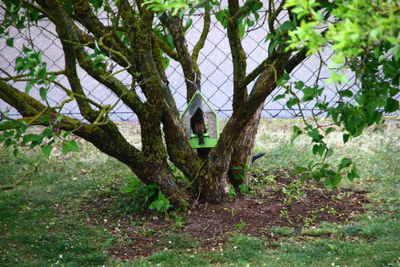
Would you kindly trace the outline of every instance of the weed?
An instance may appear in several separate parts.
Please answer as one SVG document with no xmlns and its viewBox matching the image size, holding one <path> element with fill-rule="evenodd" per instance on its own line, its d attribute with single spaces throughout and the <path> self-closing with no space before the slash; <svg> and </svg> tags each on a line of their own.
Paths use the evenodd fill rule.
<svg viewBox="0 0 400 267">
<path fill-rule="evenodd" d="M 230 201 L 231 201 L 235 198 L 236 194 L 234 187 L 232 184 L 230 184 L 229 189 L 228 193 L 227 191 L 227 196 Z"/>
<path fill-rule="evenodd" d="M 149 228 L 143 230 L 139 230 L 137 233 L 140 235 L 143 235 L 144 236 L 148 235 L 152 233 L 156 233 L 157 231 L 153 229 Z"/>
<path fill-rule="evenodd" d="M 225 210 L 232 216 L 234 216 L 236 214 L 236 210 L 233 208 L 227 209 L 229 208 L 224 208 L 224 210 Z"/>
<path fill-rule="evenodd" d="M 240 220 L 240 222 L 235 224 L 234 223 L 234 227 L 238 229 L 239 231 L 243 229 L 246 225 L 246 223 L 244 221 Z"/>
<path fill-rule="evenodd" d="M 288 207 L 285 207 L 281 208 L 279 215 L 282 219 L 284 219 L 292 225 L 293 225 L 293 223 L 290 218 L 288 209 L 286 208 Z"/>
<path fill-rule="evenodd" d="M 334 207 L 330 207 L 328 213 L 334 216 L 338 215 L 337 214 L 337 212 L 335 208 Z"/>
<path fill-rule="evenodd" d="M 240 193 L 245 194 L 249 193 L 250 189 L 250 186 L 248 184 L 244 183 L 240 184 L 239 187 Z"/>
<path fill-rule="evenodd" d="M 166 213 L 169 209 L 173 207 L 170 203 L 170 201 L 163 195 L 161 191 L 160 192 L 159 190 L 157 199 L 152 202 L 149 207 L 151 209 L 153 209 L 160 213 L 167 215 L 166 214 Z"/>
<path fill-rule="evenodd" d="M 173 211 L 169 213 L 168 216 L 172 216 L 174 223 L 172 227 L 172 231 L 174 231 L 181 228 L 185 225 L 185 217 L 179 216 L 177 212 L 178 211 Z"/>
<path fill-rule="evenodd" d="M 298 200 L 305 197 L 306 195 L 304 191 L 302 190 L 301 186 L 302 185 L 298 182 L 293 181 L 288 184 L 290 185 L 281 184 L 282 188 L 281 190 L 283 194 L 286 197 L 283 199 L 283 203 L 286 205 L 290 205 L 293 201 L 294 200 Z"/>
<path fill-rule="evenodd" d="M 306 227 L 313 225 L 315 222 L 317 217 L 314 215 L 313 215 L 309 217 L 305 217 L 301 216 L 301 217 L 303 221 L 303 225 Z"/>
</svg>

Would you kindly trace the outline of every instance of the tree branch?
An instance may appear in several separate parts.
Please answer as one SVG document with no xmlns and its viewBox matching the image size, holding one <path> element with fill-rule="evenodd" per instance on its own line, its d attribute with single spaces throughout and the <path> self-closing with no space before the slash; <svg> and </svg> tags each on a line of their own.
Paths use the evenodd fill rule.
<svg viewBox="0 0 400 267">
<path fill-rule="evenodd" d="M 188 47 L 183 31 L 182 20 L 178 16 L 170 17 L 165 13 L 159 17 L 162 23 L 169 31 L 172 34 L 175 46 L 179 55 L 180 59 L 179 61 L 182 67 L 185 79 L 187 90 L 187 101 L 188 103 L 198 88 L 200 89 L 201 74 L 200 73 L 199 68 L 196 62 L 194 62 L 189 52 Z"/>
<path fill-rule="evenodd" d="M 205 2 L 205 12 L 204 16 L 203 29 L 201 35 L 192 52 L 192 57 L 193 61 L 197 63 L 198 57 L 200 51 L 204 46 L 208 35 L 210 30 L 211 20 L 210 14 L 211 10 L 211 9 L 208 4 L 209 4 L 209 1 L 207 0 Z"/>
<path fill-rule="evenodd" d="M 128 67 L 129 65 L 128 72 L 133 76 L 137 70 L 136 65 L 132 63 L 134 62 L 132 59 L 133 53 L 129 49 L 120 39 L 116 34 L 116 27 L 113 28 L 104 26 L 94 13 L 87 1 L 77 0 L 73 0 L 74 14 L 73 19 L 80 23 L 90 32 L 97 38 L 97 40 L 101 39 L 104 46 L 100 47 L 101 50 L 121 66 L 124 67 Z M 78 28 L 77 32 L 81 40 L 85 43 L 89 41 L 93 42 L 89 47 L 94 48 L 94 43 L 95 39 L 91 36 L 84 32 Z M 125 58 L 129 59 L 130 64 L 127 64 L 127 60 Z"/>
<path fill-rule="evenodd" d="M 289 59 L 285 67 L 285 71 L 288 73 L 289 73 L 302 62 L 307 58 L 307 54 L 308 50 L 307 48 L 304 48 L 301 50 Z"/>
<path fill-rule="evenodd" d="M 239 30 L 239 22 L 238 20 L 240 11 L 239 0 L 229 0 L 228 3 L 229 13 L 227 33 L 229 41 L 231 51 L 232 55 L 233 67 L 234 83 L 233 106 L 234 110 L 239 108 L 247 99 L 247 88 L 239 85 L 243 82 L 242 81 L 246 74 L 246 55 L 241 43 L 240 35 Z"/>
<path fill-rule="evenodd" d="M 158 44 L 161 50 L 167 54 L 168 56 L 178 62 L 181 60 L 179 54 L 172 49 L 165 41 L 155 36 L 154 35 L 154 39 Z"/>
<path fill-rule="evenodd" d="M 274 23 L 277 18 L 283 9 L 286 0 L 281 0 L 279 7 L 276 10 L 275 7 L 274 1 L 270 1 L 268 2 L 269 6 L 268 11 L 268 24 L 270 32 L 271 33 L 275 36 L 275 32 Z"/>
</svg>

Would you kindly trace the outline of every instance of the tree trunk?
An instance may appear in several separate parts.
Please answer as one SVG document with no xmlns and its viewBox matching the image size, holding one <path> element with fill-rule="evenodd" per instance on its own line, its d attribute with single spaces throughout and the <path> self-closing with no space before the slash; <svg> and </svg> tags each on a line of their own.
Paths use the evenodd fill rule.
<svg viewBox="0 0 400 267">
<path fill-rule="evenodd" d="M 242 132 L 235 145 L 233 153 L 231 159 L 228 175 L 230 183 L 237 189 L 239 185 L 247 181 L 247 171 L 250 166 L 253 148 L 256 136 L 261 115 L 262 109 L 264 102 L 257 110 L 253 117 L 249 121 Z"/>
</svg>

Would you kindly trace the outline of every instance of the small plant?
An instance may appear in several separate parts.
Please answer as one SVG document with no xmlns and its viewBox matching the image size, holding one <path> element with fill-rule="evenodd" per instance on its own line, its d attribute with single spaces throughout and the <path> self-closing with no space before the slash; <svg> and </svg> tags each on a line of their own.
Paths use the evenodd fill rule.
<svg viewBox="0 0 400 267">
<path fill-rule="evenodd" d="M 334 216 L 338 215 L 337 214 L 337 212 L 335 208 L 333 207 L 331 207 L 328 212 L 330 214 Z"/>
<path fill-rule="evenodd" d="M 286 219 L 292 226 L 293 224 L 293 223 L 290 219 L 289 213 L 287 207 L 283 207 L 280 211 L 279 217 L 280 216 L 282 219 Z"/>
<path fill-rule="evenodd" d="M 141 182 L 138 178 L 134 177 L 130 177 L 124 186 L 120 189 L 115 188 L 114 191 L 117 190 L 121 192 L 117 192 L 119 196 L 114 200 L 116 208 L 112 211 L 115 213 L 134 214 L 148 207 L 153 202 L 156 200 L 159 192 L 159 187 L 153 184 L 147 185 Z M 110 191 L 109 194 L 113 195 L 116 192 Z M 103 191 L 103 193 L 107 193 L 107 191 Z"/>
<path fill-rule="evenodd" d="M 232 208 L 228 209 L 229 208 L 224 208 L 224 210 L 225 210 L 232 216 L 234 216 L 236 214 L 236 210 Z"/>
<path fill-rule="evenodd" d="M 316 220 L 317 219 L 315 215 L 314 215 L 310 217 L 305 217 L 301 216 L 303 220 L 304 226 L 306 227 L 310 226 L 314 224 Z"/>
<path fill-rule="evenodd" d="M 149 228 L 147 229 L 141 230 L 137 232 L 140 236 L 141 235 L 145 236 L 150 234 L 153 233 L 157 232 L 156 230 Z"/>
<path fill-rule="evenodd" d="M 176 230 L 182 228 L 185 224 L 185 217 L 179 216 L 176 211 L 173 211 L 168 214 L 171 215 L 174 221 L 174 223 L 172 227 L 172 230 Z"/>
<path fill-rule="evenodd" d="M 281 190 L 285 197 L 282 202 L 286 205 L 290 205 L 291 204 L 293 200 L 298 200 L 305 197 L 306 195 L 302 189 L 301 191 L 300 184 L 296 182 L 291 182 L 289 185 L 281 184 L 282 188 Z"/>
<path fill-rule="evenodd" d="M 246 225 L 246 223 L 244 221 L 240 220 L 240 222 L 235 224 L 234 223 L 234 228 L 235 226 L 238 230 L 242 230 Z"/>
<path fill-rule="evenodd" d="M 250 186 L 248 184 L 244 183 L 240 184 L 239 187 L 240 193 L 245 194 L 249 193 L 250 191 Z"/>
<path fill-rule="evenodd" d="M 165 214 L 169 209 L 173 207 L 170 203 L 170 201 L 163 195 L 161 191 L 159 191 L 157 199 L 150 204 L 149 208 L 155 210 L 160 213 L 164 213 Z"/>
<path fill-rule="evenodd" d="M 262 178 L 261 183 L 266 184 L 271 184 L 276 183 L 276 176 L 272 174 L 269 174 Z"/>
<path fill-rule="evenodd" d="M 327 208 L 325 207 L 323 207 L 317 210 L 311 210 L 306 213 L 313 215 L 316 214 L 320 214 L 324 212 Z"/>
<path fill-rule="evenodd" d="M 230 201 L 234 199 L 236 195 L 236 193 L 233 185 L 231 184 L 229 187 L 229 191 L 227 192 L 227 196 Z"/>
</svg>

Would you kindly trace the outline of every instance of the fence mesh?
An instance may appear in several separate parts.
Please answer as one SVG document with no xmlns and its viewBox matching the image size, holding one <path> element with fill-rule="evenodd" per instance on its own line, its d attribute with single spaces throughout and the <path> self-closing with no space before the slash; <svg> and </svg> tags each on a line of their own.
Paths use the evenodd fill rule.
<svg viewBox="0 0 400 267">
<path fill-rule="evenodd" d="M 198 62 L 202 75 L 202 92 L 221 119 L 230 117 L 232 111 L 233 78 L 232 61 L 226 31 L 219 22 L 214 19 L 211 24 L 209 36 L 204 47 L 200 53 Z M 61 43 L 56 36 L 54 26 L 50 21 L 42 21 L 36 26 L 31 26 L 21 31 L 11 31 L 11 35 L 14 39 L 14 47 L 8 47 L 5 40 L 0 40 L 0 65 L 3 70 L 11 75 L 15 75 L 14 64 L 17 57 L 22 55 L 23 44 L 32 45 L 43 52 L 43 60 L 47 62 L 48 70 L 57 71 L 64 69 L 64 60 Z M 255 68 L 268 54 L 268 43 L 265 42 L 265 38 L 268 33 L 267 26 L 261 24 L 255 26 L 247 31 L 243 39 L 243 45 L 248 58 L 248 72 Z M 84 71 L 80 69 L 79 74 L 84 89 L 88 96 L 102 105 L 115 103 L 119 100 L 112 92 L 92 78 Z M 179 110 L 182 111 L 186 105 L 186 91 L 185 82 L 181 67 L 178 63 L 171 60 L 167 72 L 168 79 Z M 294 117 L 299 116 L 299 108 L 288 109 L 285 104 L 288 99 L 281 99 L 277 101 L 271 101 L 275 96 L 282 93 L 282 88 L 278 88 L 266 99 L 262 113 L 262 117 Z M 314 84 L 321 62 L 320 58 L 312 55 L 291 72 L 291 81 L 302 81 L 307 84 Z M 187 37 L 189 48 L 193 48 L 201 33 L 203 25 L 203 17 L 199 14 L 193 17 L 193 24 L 187 32 Z M 120 101 L 110 114 L 111 119 L 115 121 L 136 121 L 136 115 Z M 50 105 L 56 105 L 68 97 L 60 88 L 52 87 L 48 93 L 48 101 Z M 322 97 L 334 105 L 338 97 L 337 91 L 341 89 L 333 86 L 327 86 Z M 62 113 L 82 120 L 76 102 L 71 102 L 64 106 Z M 320 113 L 320 110 L 316 109 L 313 102 L 302 104 L 302 109 L 306 116 Z M 123 82 L 129 84 L 131 79 L 127 73 L 121 72 L 117 77 Z M 327 63 L 334 52 L 328 49 L 321 54 Z M 320 74 L 322 84 L 329 72 L 323 65 Z M 25 86 L 22 81 L 12 84 L 23 91 Z M 67 78 L 60 76 L 57 81 L 68 86 Z M 349 71 L 348 76 L 351 84 L 354 80 L 354 74 Z M 32 90 L 31 95 L 39 97 L 39 90 Z M 7 104 L 0 101 L 1 110 L 8 108 Z M 12 116 L 19 116 L 17 112 L 10 107 Z M 102 19 L 105 24 L 109 23 L 106 18 Z M 0 19 L 4 17 L 0 10 Z M 247 87 L 251 90 L 252 84 Z M 281 21 L 286 19 L 282 16 Z"/>
</svg>

